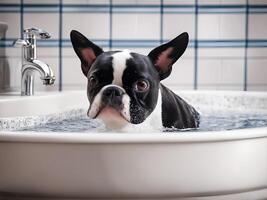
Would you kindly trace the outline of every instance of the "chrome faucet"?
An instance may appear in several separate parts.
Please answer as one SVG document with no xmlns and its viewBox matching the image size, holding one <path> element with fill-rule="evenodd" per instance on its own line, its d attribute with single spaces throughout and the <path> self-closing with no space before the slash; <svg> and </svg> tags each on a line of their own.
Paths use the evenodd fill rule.
<svg viewBox="0 0 267 200">
<path fill-rule="evenodd" d="M 38 37 L 42 39 L 48 39 L 51 37 L 49 33 L 43 30 L 34 28 L 29 28 L 31 29 L 25 29 L 23 33 L 23 39 L 18 39 L 14 42 L 14 46 L 22 46 L 23 48 L 22 68 L 21 71 L 22 75 L 21 80 L 21 95 L 24 96 L 30 96 L 34 94 L 34 71 L 38 71 L 39 72 L 44 85 L 50 85 L 54 84 L 55 78 L 54 74 L 51 68 L 45 63 L 41 61 L 36 59 L 36 38 Z"/>
</svg>

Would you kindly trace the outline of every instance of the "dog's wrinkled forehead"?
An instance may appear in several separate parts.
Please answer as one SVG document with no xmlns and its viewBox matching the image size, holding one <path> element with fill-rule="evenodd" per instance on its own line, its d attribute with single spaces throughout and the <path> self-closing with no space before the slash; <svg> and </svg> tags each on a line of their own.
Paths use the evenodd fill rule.
<svg viewBox="0 0 267 200">
<path fill-rule="evenodd" d="M 143 68 L 147 67 L 147 62 L 151 62 L 149 61 L 150 60 L 146 61 L 147 57 L 143 55 L 131 52 L 128 50 L 125 50 L 121 51 L 105 52 L 98 56 L 90 71 L 88 75 L 88 79 L 89 78 L 91 74 L 95 73 L 97 70 L 97 72 L 103 74 L 100 76 L 104 77 L 108 76 L 113 78 L 110 82 L 110 84 L 121 86 L 123 85 L 122 81 L 124 73 L 127 71 L 128 72 L 134 72 L 130 75 L 133 75 L 135 70 L 141 72 L 144 70 L 136 70 L 138 68 Z M 152 66 L 151 69 L 153 69 Z"/>
</svg>

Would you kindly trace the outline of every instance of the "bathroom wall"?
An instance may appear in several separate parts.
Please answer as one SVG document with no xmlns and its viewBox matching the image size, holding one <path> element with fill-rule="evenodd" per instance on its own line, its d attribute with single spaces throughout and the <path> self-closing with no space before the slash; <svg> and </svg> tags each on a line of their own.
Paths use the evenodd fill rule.
<svg viewBox="0 0 267 200">
<path fill-rule="evenodd" d="M 185 30 L 190 36 L 190 42 L 189 47 L 185 53 L 174 66 L 172 75 L 165 82 L 169 87 L 180 89 L 243 90 L 267 90 L 267 0 L 135 0 L 131 1 L 123 0 L 48 0 L 44 1 L 30 0 L 0 0 L 0 20 L 9 24 L 5 39 L 0 42 L 0 56 L 1 61 L 0 78 L 3 77 L 10 82 L 0 87 L 0 91 L 19 91 L 20 85 L 21 49 L 12 47 L 12 42 L 16 39 L 21 37 L 21 33 L 24 28 L 35 27 L 41 28 L 51 33 L 53 37 L 49 40 L 38 40 L 38 58 L 51 66 L 56 74 L 56 85 L 47 87 L 43 86 L 36 76 L 36 90 L 59 90 L 86 89 L 86 80 L 80 70 L 80 63 L 73 50 L 69 38 L 69 34 L 72 29 L 78 30 L 106 50 L 119 49 L 129 49 L 146 54 L 156 46 L 173 38 Z"/>
</svg>

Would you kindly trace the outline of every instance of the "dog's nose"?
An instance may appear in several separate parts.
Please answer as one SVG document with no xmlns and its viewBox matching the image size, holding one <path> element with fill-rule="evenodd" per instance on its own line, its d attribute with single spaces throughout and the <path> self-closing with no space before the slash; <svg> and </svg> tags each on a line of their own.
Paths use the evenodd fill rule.
<svg viewBox="0 0 267 200">
<path fill-rule="evenodd" d="M 120 97 L 122 96 L 124 92 L 119 88 L 114 86 L 111 86 L 109 87 L 104 90 L 102 95 L 106 97 L 112 98 L 116 97 Z"/>
</svg>

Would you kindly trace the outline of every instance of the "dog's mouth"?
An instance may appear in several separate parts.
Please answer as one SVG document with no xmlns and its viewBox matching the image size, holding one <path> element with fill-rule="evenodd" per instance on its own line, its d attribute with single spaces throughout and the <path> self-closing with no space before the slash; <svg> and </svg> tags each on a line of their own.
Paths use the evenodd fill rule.
<svg viewBox="0 0 267 200">
<path fill-rule="evenodd" d="M 130 122 L 130 120 L 129 113 L 127 113 L 128 109 L 126 109 L 124 104 L 117 105 L 113 105 L 110 103 L 105 103 L 101 102 L 99 106 L 98 104 L 97 108 L 96 105 L 90 107 L 87 114 L 89 117 L 93 119 L 98 118 L 105 118 L 105 119 L 110 121 L 114 120 L 115 121 L 120 118 L 128 122 Z"/>
<path fill-rule="evenodd" d="M 129 122 L 129 118 L 128 120 L 126 116 L 126 113 L 122 113 L 124 112 L 123 109 L 124 106 L 123 105 L 117 106 L 115 106 L 107 104 L 102 104 L 99 109 L 98 113 L 96 114 L 95 118 L 101 117 L 102 115 L 106 115 L 110 117 L 110 118 L 116 118 L 121 117 L 127 121 Z M 111 120 L 113 119 L 109 119 Z"/>
<path fill-rule="evenodd" d="M 107 128 L 113 130 L 119 130 L 126 126 L 130 121 L 130 119 L 128 119 L 126 114 L 123 113 L 123 109 L 108 105 L 102 105 L 99 109 L 97 113 L 93 118 L 97 118 L 103 121 Z"/>
</svg>

